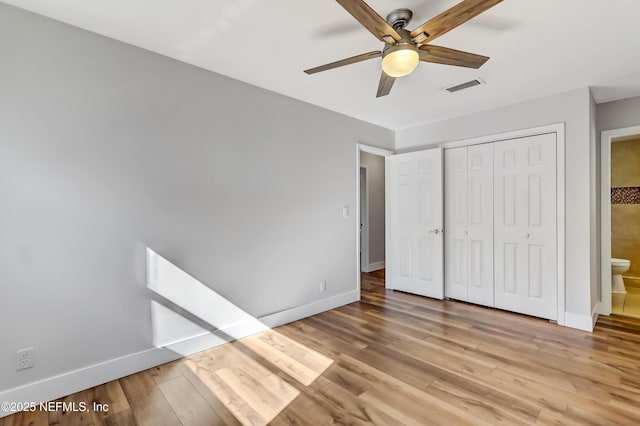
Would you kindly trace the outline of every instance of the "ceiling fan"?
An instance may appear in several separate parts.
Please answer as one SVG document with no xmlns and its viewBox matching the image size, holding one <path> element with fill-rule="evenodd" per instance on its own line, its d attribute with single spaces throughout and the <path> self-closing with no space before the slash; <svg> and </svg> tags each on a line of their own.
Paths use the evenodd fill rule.
<svg viewBox="0 0 640 426">
<path fill-rule="evenodd" d="M 306 70 L 305 73 L 312 74 L 382 56 L 382 71 L 376 97 L 389 95 L 396 78 L 408 75 L 415 69 L 420 61 L 472 68 L 479 68 L 487 61 L 489 57 L 429 44 L 434 39 L 461 25 L 481 13 L 501 2 L 503 0 L 465 0 L 426 22 L 412 31 L 404 29 L 412 17 L 412 11 L 408 9 L 396 9 L 388 15 L 386 21 L 362 0 L 336 0 L 340 5 L 377 38 L 386 44 L 382 51 L 374 51 L 362 54 Z"/>
</svg>

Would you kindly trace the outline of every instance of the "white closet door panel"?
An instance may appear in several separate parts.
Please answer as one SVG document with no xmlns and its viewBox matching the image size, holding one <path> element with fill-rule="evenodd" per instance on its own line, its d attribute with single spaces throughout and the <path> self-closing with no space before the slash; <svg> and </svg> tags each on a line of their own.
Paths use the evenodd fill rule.
<svg viewBox="0 0 640 426">
<path fill-rule="evenodd" d="M 388 264 L 386 281 L 389 288 L 442 299 L 443 295 L 443 250 L 442 227 L 443 222 L 442 153 L 441 148 L 396 155 L 388 157 L 390 194 L 388 198 L 389 206 L 388 222 L 390 241 L 390 263 Z"/>
<path fill-rule="evenodd" d="M 445 243 L 445 297 L 464 301 L 468 301 L 467 278 L 468 269 L 467 258 L 468 247 L 467 238 L 467 228 L 468 214 L 467 201 L 468 197 L 467 182 L 467 147 L 444 150 L 445 190 L 445 231 L 444 235 Z"/>
<path fill-rule="evenodd" d="M 493 227 L 493 190 L 493 144 L 483 144 L 468 147 L 467 155 L 468 159 L 468 170 L 467 174 L 468 190 L 468 237 L 467 241 L 468 265 L 468 302 L 489 306 L 494 306 L 493 247 L 494 232 Z"/>
<path fill-rule="evenodd" d="M 494 186 L 495 284 L 495 306 L 504 309 L 550 319 L 557 319 L 557 284 L 556 197 L 556 133 L 494 143 Z"/>
</svg>

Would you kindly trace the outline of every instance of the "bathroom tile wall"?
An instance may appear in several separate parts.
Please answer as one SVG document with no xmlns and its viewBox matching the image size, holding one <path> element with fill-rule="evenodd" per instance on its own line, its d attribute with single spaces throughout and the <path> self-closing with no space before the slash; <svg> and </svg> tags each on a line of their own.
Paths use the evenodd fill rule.
<svg viewBox="0 0 640 426">
<path fill-rule="evenodd" d="M 612 143 L 612 166 L 611 170 L 612 202 L 611 210 L 612 220 L 612 257 L 631 259 L 631 268 L 625 275 L 636 277 L 640 278 L 640 137 L 636 139 Z M 640 284 L 640 280 L 625 280 L 628 286 L 634 282 Z"/>
</svg>

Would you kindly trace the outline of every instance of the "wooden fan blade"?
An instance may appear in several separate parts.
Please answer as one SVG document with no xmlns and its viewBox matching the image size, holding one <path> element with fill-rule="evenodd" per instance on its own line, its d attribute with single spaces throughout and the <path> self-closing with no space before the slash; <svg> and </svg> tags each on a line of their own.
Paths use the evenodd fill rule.
<svg viewBox="0 0 640 426">
<path fill-rule="evenodd" d="M 489 58 L 489 57 L 466 52 L 439 46 L 429 45 L 422 45 L 420 48 L 420 60 L 422 61 L 442 64 L 456 66 L 479 69 Z"/>
<path fill-rule="evenodd" d="M 402 39 L 394 28 L 390 25 L 368 5 L 362 0 L 337 0 L 338 3 L 377 38 L 381 41 L 387 43 L 392 40 L 388 39 L 389 35 L 393 40 L 398 41 Z"/>
<path fill-rule="evenodd" d="M 389 94 L 395 81 L 395 78 L 388 75 L 382 70 L 376 97 L 378 98 Z"/>
<path fill-rule="evenodd" d="M 374 58 L 382 56 L 382 51 L 373 51 L 366 53 L 362 54 L 341 60 L 306 70 L 303 71 L 308 74 L 312 74 L 343 66 L 355 63 Z"/>
<path fill-rule="evenodd" d="M 411 36 L 416 37 L 426 32 L 426 39 L 420 42 L 424 43 L 429 42 L 455 28 L 490 8 L 501 2 L 503 0 L 464 0 L 446 11 L 428 21 L 411 32 Z"/>
</svg>

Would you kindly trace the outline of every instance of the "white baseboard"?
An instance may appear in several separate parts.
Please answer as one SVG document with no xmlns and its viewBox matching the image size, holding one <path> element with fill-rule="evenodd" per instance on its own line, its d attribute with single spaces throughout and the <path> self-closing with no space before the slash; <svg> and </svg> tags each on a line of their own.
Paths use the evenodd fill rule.
<svg viewBox="0 0 640 426">
<path fill-rule="evenodd" d="M 259 320 L 269 327 L 274 327 L 288 323 L 339 307 L 347 304 L 355 302 L 360 300 L 360 294 L 356 289 L 351 291 L 320 300 L 301 306 L 288 309 L 261 317 Z"/>
<path fill-rule="evenodd" d="M 565 312 L 565 322 L 564 326 L 568 327 L 582 330 L 592 332 L 594 327 L 594 314 L 597 319 L 597 313 L 590 315 L 583 315 L 567 312 Z"/>
<path fill-rule="evenodd" d="M 363 272 L 371 272 L 385 268 L 385 261 L 381 261 L 377 262 L 371 263 L 364 269 L 367 269 Z"/>
<path fill-rule="evenodd" d="M 5 391 L 0 393 L 0 402 L 33 402 L 37 404 L 53 400 L 172 361 L 255 333 L 270 328 L 285 324 L 360 300 L 360 294 L 354 290 L 304 305 L 260 317 L 256 320 L 239 323 L 209 333 L 205 333 L 159 348 L 154 348 L 76 370 Z M 0 418 L 10 415 L 12 412 L 0 409 Z"/>
</svg>

